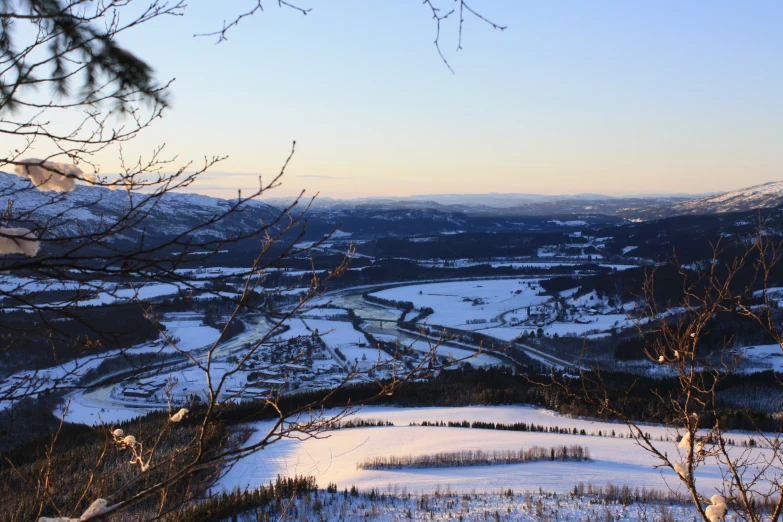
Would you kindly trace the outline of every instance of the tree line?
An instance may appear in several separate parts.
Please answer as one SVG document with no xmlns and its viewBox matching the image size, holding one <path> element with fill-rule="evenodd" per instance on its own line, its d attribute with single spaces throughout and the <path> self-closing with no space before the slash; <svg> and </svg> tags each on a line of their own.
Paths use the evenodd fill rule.
<svg viewBox="0 0 783 522">
<path fill-rule="evenodd" d="M 505 464 L 517 464 L 542 461 L 573 461 L 577 462 L 590 461 L 590 453 L 588 448 L 579 445 L 546 447 L 535 446 L 514 450 L 501 450 L 485 451 L 480 449 L 476 450 L 465 450 L 450 452 L 440 452 L 428 455 L 407 455 L 403 456 L 387 455 L 382 455 L 369 458 L 357 464 L 357 469 L 368 470 L 386 470 L 408 468 L 433 468 L 479 466 Z"/>
</svg>

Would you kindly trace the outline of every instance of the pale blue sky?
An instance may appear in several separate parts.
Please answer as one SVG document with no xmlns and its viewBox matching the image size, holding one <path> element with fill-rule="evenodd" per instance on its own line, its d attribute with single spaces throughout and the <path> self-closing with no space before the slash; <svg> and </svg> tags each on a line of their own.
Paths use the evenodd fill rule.
<svg viewBox="0 0 783 522">
<path fill-rule="evenodd" d="M 184 17 L 155 21 L 122 40 L 155 67 L 161 79 L 175 77 L 172 111 L 132 147 L 141 154 L 160 141 L 183 159 L 225 154 L 231 156 L 197 188 L 210 194 L 232 196 L 236 187 L 252 187 L 256 176 L 277 171 L 295 138 L 298 151 L 279 196 L 305 189 L 332 197 L 487 192 L 568 193 L 712 192 L 783 179 L 783 1 L 662 0 L 654 2 L 474 0 L 470 5 L 509 29 L 502 33 L 467 17 L 462 51 L 456 53 L 456 19 L 444 27 L 442 46 L 457 74 L 450 74 L 432 46 L 435 26 L 420 0 L 299 0 L 313 11 L 305 17 L 269 1 L 266 11 L 243 21 L 220 46 L 211 38 L 193 38 L 193 34 L 218 29 L 224 20 L 255 2 L 192 2 Z"/>
</svg>

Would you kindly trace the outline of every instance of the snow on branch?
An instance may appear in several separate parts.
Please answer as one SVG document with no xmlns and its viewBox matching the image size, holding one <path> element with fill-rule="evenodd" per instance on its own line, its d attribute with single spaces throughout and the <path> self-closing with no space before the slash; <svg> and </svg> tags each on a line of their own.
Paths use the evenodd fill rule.
<svg viewBox="0 0 783 522">
<path fill-rule="evenodd" d="M 22 254 L 29 257 L 33 257 L 38 253 L 40 246 L 39 242 L 31 230 L 24 228 L 12 228 L 0 227 L 0 254 Z"/>
<path fill-rule="evenodd" d="M 28 178 L 39 191 L 70 192 L 75 190 L 77 178 L 90 183 L 95 183 L 95 175 L 86 174 L 76 165 L 30 158 L 22 161 L 15 165 L 14 173 L 21 178 Z"/>
<path fill-rule="evenodd" d="M 37 522 L 74 522 L 87 521 L 103 515 L 110 511 L 107 500 L 99 498 L 95 500 L 79 518 L 58 517 L 54 518 L 46 517 L 40 517 Z"/>
</svg>

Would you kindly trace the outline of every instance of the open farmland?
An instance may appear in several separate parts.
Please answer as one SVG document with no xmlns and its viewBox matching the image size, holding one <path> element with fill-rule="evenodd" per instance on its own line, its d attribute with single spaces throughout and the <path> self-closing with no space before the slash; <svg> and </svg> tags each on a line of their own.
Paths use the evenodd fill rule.
<svg viewBox="0 0 783 522">
<path fill-rule="evenodd" d="M 504 279 L 499 280 L 464 281 L 403 286 L 375 292 L 374 296 L 391 301 L 412 302 L 417 309 L 432 308 L 435 312 L 428 317 L 428 323 L 462 329 L 478 329 L 493 325 L 504 324 L 503 314 L 517 310 L 524 311 L 531 307 L 548 301 L 550 297 L 538 294 L 542 291 L 536 280 L 524 279 Z"/>
<path fill-rule="evenodd" d="M 391 421 L 395 426 L 342 429 L 331 432 L 326 439 L 286 440 L 236 464 L 221 481 L 222 488 L 249 487 L 267 483 L 277 476 L 312 475 L 322 488 L 333 482 L 341 489 L 355 485 L 361 489 L 395 487 L 406 487 L 413 492 L 430 492 L 447 487 L 456 492 L 478 492 L 489 493 L 501 490 L 568 492 L 579 482 L 601 486 L 610 483 L 663 490 L 673 489 L 679 491 L 679 481 L 672 469 L 654 469 L 655 459 L 637 447 L 624 425 L 564 417 L 549 411 L 522 407 L 406 408 L 369 407 L 362 410 L 351 419 Z M 358 470 L 356 464 L 380 455 L 426 455 L 446 451 L 478 450 L 487 451 L 519 450 L 535 446 L 546 447 L 579 444 L 589 449 L 592 460 L 583 462 L 536 462 L 521 464 L 420 469 Z M 541 426 L 585 430 L 585 435 L 542 432 L 519 432 L 470 428 L 410 425 L 424 422 L 491 422 L 512 424 L 522 422 Z M 697 480 L 701 491 L 711 496 L 721 485 L 721 475 L 716 466 L 706 465 L 698 469 Z M 670 438 L 669 455 L 677 453 L 677 433 L 665 427 L 650 426 L 648 430 L 655 437 Z M 270 425 L 259 422 L 249 444 L 261 436 Z"/>
</svg>

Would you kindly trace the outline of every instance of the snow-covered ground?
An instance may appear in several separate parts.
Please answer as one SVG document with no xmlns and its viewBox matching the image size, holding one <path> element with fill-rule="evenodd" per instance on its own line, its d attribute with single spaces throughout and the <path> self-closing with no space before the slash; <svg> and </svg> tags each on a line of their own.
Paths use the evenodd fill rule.
<svg viewBox="0 0 783 522">
<path fill-rule="evenodd" d="M 310 318 L 329 318 L 333 317 L 346 316 L 348 312 L 344 309 L 340 308 L 320 307 L 315 307 L 311 308 L 307 308 L 302 311 L 303 315 Z"/>
<path fill-rule="evenodd" d="M 333 351 L 339 349 L 345 357 L 345 362 L 351 367 L 358 363 L 360 369 L 366 369 L 380 362 L 393 360 L 391 356 L 375 348 L 368 346 L 367 340 L 363 333 L 355 329 L 350 322 L 315 319 L 304 319 L 305 324 L 313 330 L 317 330 L 325 344 Z"/>
<path fill-rule="evenodd" d="M 166 334 L 171 338 L 175 337 L 180 338 L 175 347 L 181 351 L 189 351 L 210 346 L 214 344 L 220 337 L 220 331 L 215 328 L 209 326 L 203 325 L 200 320 L 175 320 L 173 321 L 162 321 L 167 329 Z M 168 346 L 167 350 L 174 351 L 174 347 Z"/>
<path fill-rule="evenodd" d="M 624 314 L 608 314 L 604 315 L 586 316 L 583 320 L 586 322 L 560 322 L 556 321 L 543 327 L 543 332 L 545 335 L 552 336 L 556 335 L 561 337 L 565 336 L 582 337 L 586 334 L 590 334 L 605 335 L 607 331 L 615 327 L 628 327 L 630 324 Z M 521 333 L 531 331 L 530 327 L 520 326 L 516 327 L 491 327 L 481 332 L 506 341 L 510 341 L 518 337 Z"/>
<path fill-rule="evenodd" d="M 180 291 L 180 286 L 173 284 L 148 284 L 138 287 L 126 287 L 118 286 L 114 289 L 108 292 L 102 292 L 94 298 L 79 302 L 79 306 L 98 306 L 131 299 L 147 300 L 168 295 L 178 294 Z"/>
<path fill-rule="evenodd" d="M 408 285 L 379 291 L 372 294 L 388 300 L 413 302 L 416 308 L 431 307 L 435 312 L 426 318 L 427 324 L 477 331 L 504 341 L 511 341 L 523 335 L 535 334 L 540 326 L 545 336 L 565 336 L 604 335 L 614 328 L 621 329 L 633 326 L 632 322 L 623 311 L 633 307 L 633 303 L 620 304 L 618 308 L 609 307 L 607 296 L 599 297 L 594 291 L 574 298 L 577 287 L 561 293 L 570 309 L 565 320 L 554 320 L 559 316 L 556 304 L 549 296 L 539 294 L 542 290 L 537 279 L 509 279 L 505 280 L 482 280 Z"/>
<path fill-rule="evenodd" d="M 373 497 L 366 491 L 353 495 L 342 492 L 332 493 L 321 491 L 292 499 L 284 516 L 276 511 L 269 513 L 270 519 L 285 521 L 317 520 L 346 522 L 389 521 L 485 522 L 491 520 L 506 522 L 539 522 L 544 521 L 577 522 L 608 520 L 615 522 L 661 522 L 675 520 L 695 520 L 696 510 L 688 503 L 657 501 L 641 503 L 618 500 L 623 492 L 615 491 L 612 497 L 596 492 L 592 494 L 554 494 L 547 492 L 515 490 L 488 494 L 471 493 L 459 494 L 445 488 L 437 492 L 419 494 L 408 489 L 394 486 L 375 491 Z M 254 510 L 236 517 L 237 522 L 255 522 L 259 516 Z M 740 520 L 730 513 L 726 518 L 727 522 Z M 636 494 L 633 490 L 625 494 Z"/>
<path fill-rule="evenodd" d="M 322 488 L 332 481 L 341 489 L 353 485 L 362 488 L 406 487 L 411 491 L 428 491 L 448 487 L 455 491 L 493 492 L 506 489 L 569 492 L 579 482 L 603 486 L 608 482 L 663 490 L 679 488 L 679 481 L 670 469 L 655 469 L 656 460 L 637 446 L 633 440 L 618 437 L 628 431 L 623 425 L 564 417 L 550 411 L 524 407 L 404 408 L 371 407 L 361 411 L 355 418 L 389 420 L 396 426 L 336 430 L 324 439 L 285 440 L 237 463 L 221 481 L 221 486 L 227 489 L 247 487 L 267 483 L 278 475 L 314 475 Z M 591 462 L 538 462 L 522 464 L 449 468 L 381 470 L 357 470 L 357 463 L 374 456 L 431 454 L 444 451 L 477 450 L 490 451 L 575 444 L 590 448 Z M 409 426 L 409 422 L 434 421 L 477 421 L 511 423 L 524 422 L 543 425 L 585 429 L 588 435 L 569 435 L 460 428 Z M 696 473 L 698 488 L 711 495 L 722 482 L 718 467 L 705 464 Z M 669 437 L 671 441 L 659 443 L 670 456 L 677 455 L 676 433 L 664 427 L 651 426 L 646 430 L 655 436 Z M 268 423 L 258 423 L 249 443 L 259 440 L 269 427 Z M 605 436 L 613 430 L 617 437 Z M 601 431 L 604 436 L 590 436 Z"/>
<path fill-rule="evenodd" d="M 108 395 L 109 387 L 105 387 L 83 393 L 71 394 L 66 400 L 65 404 L 54 412 L 57 417 L 64 417 L 69 422 L 83 424 L 90 426 L 101 424 L 111 424 L 130 420 L 154 410 L 162 408 L 155 406 L 146 406 L 142 404 L 136 405 L 111 401 Z"/>
<path fill-rule="evenodd" d="M 224 277 L 249 274 L 250 272 L 249 268 L 245 267 L 210 267 L 212 268 L 189 269 L 178 269 L 177 273 L 183 276 L 186 276 L 192 279 L 201 279 L 220 278 Z"/>
<path fill-rule="evenodd" d="M 768 345 L 757 345 L 739 348 L 735 351 L 741 356 L 740 370 L 748 373 L 771 370 L 779 373 L 783 372 L 783 350 L 779 344 L 770 344 Z"/>
<path fill-rule="evenodd" d="M 149 353 L 172 354 L 178 352 L 189 352 L 211 346 L 219 337 L 220 333 L 217 329 L 204 325 L 198 320 L 178 319 L 173 321 L 165 320 L 160 322 L 166 327 L 166 334 L 171 338 L 179 338 L 175 348 L 161 339 L 123 350 L 112 350 L 93 356 L 86 356 L 49 368 L 19 371 L 0 380 L 0 392 L 8 389 L 12 386 L 24 386 L 19 389 L 28 393 L 32 392 L 39 393 L 52 388 L 65 388 L 77 385 L 82 376 L 88 371 L 97 367 L 105 361 L 122 354 L 138 354 Z"/>
<path fill-rule="evenodd" d="M 331 347 L 339 347 L 366 343 L 367 341 L 363 333 L 353 328 L 353 326 L 350 322 L 342 321 L 333 321 L 321 319 L 303 319 L 303 322 L 312 330 L 317 331 L 326 344 Z"/>
<path fill-rule="evenodd" d="M 431 307 L 435 312 L 427 318 L 429 323 L 463 329 L 475 329 L 501 323 L 499 316 L 506 312 L 546 302 L 550 297 L 536 295 L 542 290 L 535 280 L 525 279 L 505 279 L 497 280 L 463 281 L 412 285 L 382 290 L 372 295 L 388 300 L 413 302 L 416 308 Z"/>
<path fill-rule="evenodd" d="M 223 380 L 219 395 L 226 400 L 240 400 L 257 398 L 274 390 L 284 392 L 307 388 L 321 389 L 336 386 L 357 362 L 360 372 L 372 370 L 382 379 L 388 369 L 376 368 L 378 364 L 393 360 L 391 356 L 369 347 L 365 335 L 354 329 L 350 322 L 325 319 L 306 319 L 292 318 L 285 321 L 290 328 L 276 336 L 276 342 L 301 337 L 311 339 L 317 330 L 328 350 L 321 350 L 320 357 L 313 357 L 312 365 L 308 367 L 297 364 L 286 365 L 283 345 L 264 343 L 245 368 L 238 369 L 234 357 L 252 343 L 261 341 L 271 325 L 265 321 L 253 324 L 241 335 L 221 345 L 213 355 L 209 371 L 213 389 Z M 71 402 L 66 416 L 69 421 L 89 424 L 129 419 L 153 409 L 166 409 L 169 400 L 176 405 L 185 404 L 195 395 L 204 397 L 208 392 L 209 386 L 205 369 L 185 360 L 153 375 L 141 375 L 128 382 L 87 392 L 76 391 L 68 396 Z M 187 314 L 171 314 L 170 320 L 166 321 L 167 335 L 178 338 L 177 346 L 183 351 L 192 353 L 203 367 L 207 364 L 206 348 L 211 347 L 220 335 L 216 329 L 205 326 Z M 165 353 L 173 352 L 174 348 L 157 341 L 148 345 L 130 349 L 131 353 L 150 351 Z M 259 357 L 273 353 L 278 357 L 276 364 L 261 361 Z M 85 366 L 85 370 L 101 363 L 101 358 Z M 265 372 L 252 378 L 248 374 L 259 370 Z M 344 355 L 344 359 L 339 356 L 338 349 Z M 356 379 L 367 379 L 360 374 Z M 63 414 L 62 407 L 56 414 Z"/>
<path fill-rule="evenodd" d="M 486 265 L 488 264 L 493 267 L 511 267 L 517 269 L 538 269 L 545 270 L 553 267 L 564 266 L 577 266 L 586 262 L 584 261 L 539 261 L 528 259 L 513 258 L 507 259 L 502 258 L 489 261 L 478 261 L 468 258 L 463 259 L 447 260 L 438 259 L 422 260 L 415 260 L 419 265 L 429 267 L 449 267 L 460 268 L 473 266 Z M 636 267 L 639 265 L 627 264 L 616 264 L 600 263 L 600 266 L 614 269 L 620 271 Z M 408 240 L 412 242 L 425 242 L 434 240 L 434 238 L 414 238 Z M 539 257 L 554 257 L 556 253 L 539 252 Z M 582 256 L 583 260 L 588 256 Z"/>
<path fill-rule="evenodd" d="M 87 281 L 83 283 L 73 282 L 65 282 L 52 279 L 28 278 L 9 275 L 0 275 L 0 292 L 27 292 L 32 293 L 49 291 L 68 290 L 78 290 L 82 289 L 86 290 L 99 287 L 100 283 L 96 282 Z"/>
<path fill-rule="evenodd" d="M 436 331 L 430 339 L 416 333 L 401 330 L 397 330 L 392 334 L 384 334 L 373 331 L 373 336 L 379 340 L 394 343 L 401 349 L 410 347 L 414 351 L 423 354 L 429 353 L 434 349 L 437 355 L 442 358 L 451 358 L 455 360 L 464 359 L 472 366 L 477 367 L 508 366 L 507 362 L 490 354 L 484 353 L 476 355 L 476 350 L 469 345 L 453 340 L 436 347 L 438 336 Z M 465 346 L 465 348 L 458 347 Z"/>
<path fill-rule="evenodd" d="M 165 296 L 179 294 L 182 290 L 186 295 L 193 287 L 200 286 L 199 281 L 191 284 L 153 283 L 131 285 L 127 284 L 109 284 L 98 281 L 81 283 L 39 279 L 11 277 L 0 278 L 0 292 L 11 292 L 17 294 L 29 293 L 35 295 L 46 296 L 45 292 L 68 290 L 79 291 L 86 297 L 92 293 L 92 297 L 81 299 L 77 302 L 71 300 L 42 303 L 38 306 L 50 308 L 77 306 L 85 307 L 94 306 L 100 306 L 137 299 L 143 301 Z M 31 308 L 27 304 L 7 310 L 25 310 Z"/>
</svg>

